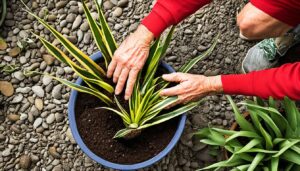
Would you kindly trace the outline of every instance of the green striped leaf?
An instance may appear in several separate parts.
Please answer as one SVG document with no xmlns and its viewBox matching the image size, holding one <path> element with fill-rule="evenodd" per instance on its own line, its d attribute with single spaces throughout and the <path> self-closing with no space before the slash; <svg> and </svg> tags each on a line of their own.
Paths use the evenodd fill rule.
<svg viewBox="0 0 300 171">
<path fill-rule="evenodd" d="M 96 43 L 97 46 L 101 52 L 104 58 L 106 68 L 108 65 L 108 64 L 111 60 L 113 54 L 111 51 L 110 46 L 106 45 L 108 44 L 106 38 L 103 34 L 97 23 L 93 18 L 90 12 L 85 3 L 83 3 L 83 7 L 85 14 L 86 17 L 92 32 L 92 34 Z M 112 50 L 114 50 L 113 52 L 116 50 L 114 49 Z M 115 45 L 114 48 L 116 48 Z M 98 9 L 98 4 L 97 6 Z M 97 4 L 99 3 L 95 3 Z"/>
<path fill-rule="evenodd" d="M 226 143 L 234 139 L 241 137 L 254 138 L 258 139 L 262 139 L 262 137 L 255 132 L 245 131 L 239 131 L 237 132 L 226 139 Z"/>
<path fill-rule="evenodd" d="M 274 157 L 278 157 L 283 154 L 283 153 L 289 149 L 293 146 L 300 142 L 300 140 L 287 140 L 283 141 L 281 144 L 280 142 L 280 147 L 281 147 L 278 153 L 272 156 Z M 300 158 L 300 155 L 299 156 Z"/>
<path fill-rule="evenodd" d="M 243 153 L 246 152 L 256 146 L 260 144 L 262 140 L 258 139 L 251 139 L 253 140 L 249 141 L 249 143 L 248 143 L 241 149 L 235 152 L 235 154 Z"/>
<path fill-rule="evenodd" d="M 266 154 L 260 153 L 256 154 L 256 155 L 254 159 L 249 167 L 247 171 L 254 171 L 259 164 L 263 159 L 265 155 Z"/>
<path fill-rule="evenodd" d="M 214 38 L 212 46 L 210 48 L 200 55 L 194 58 L 187 63 L 185 64 L 181 67 L 180 66 L 179 72 L 187 73 L 190 69 L 192 69 L 193 66 L 201 60 L 205 58 L 210 55 L 213 51 L 217 44 L 218 39 L 220 35 L 220 33 L 218 33 L 218 35 Z"/>
<path fill-rule="evenodd" d="M 55 29 L 42 19 L 38 17 L 38 16 L 27 10 L 26 10 L 29 14 L 36 18 L 39 22 L 51 32 L 74 58 L 86 69 L 90 72 L 91 72 L 98 75 L 99 76 L 105 76 L 106 74 L 104 70 L 85 54 L 81 51 L 73 44 L 70 41 L 57 31 Z"/>
<path fill-rule="evenodd" d="M 109 110 L 120 116 L 126 124 L 130 125 L 131 123 L 130 119 L 127 115 L 123 113 L 118 111 L 118 110 L 108 107 L 99 107 L 99 109 L 104 109 Z"/>
<path fill-rule="evenodd" d="M 284 152 L 280 157 L 280 158 L 290 162 L 294 163 L 298 165 L 300 165 L 300 155 L 297 153 L 291 150 L 288 150 Z"/>
</svg>

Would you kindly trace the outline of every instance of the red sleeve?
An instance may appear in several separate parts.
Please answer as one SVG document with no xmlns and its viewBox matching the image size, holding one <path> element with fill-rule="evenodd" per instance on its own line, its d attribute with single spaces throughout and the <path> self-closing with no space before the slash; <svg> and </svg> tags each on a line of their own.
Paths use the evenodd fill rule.
<svg viewBox="0 0 300 171">
<path fill-rule="evenodd" d="M 223 87 L 224 93 L 231 94 L 240 94 L 244 95 L 257 96 L 261 97 L 265 99 L 269 98 L 271 96 L 277 99 L 282 99 L 286 96 L 292 99 L 296 100 L 300 100 L 300 62 L 290 64 L 286 64 L 278 68 L 268 69 L 269 70 L 255 71 L 247 74 L 225 75 L 221 76 Z"/>
<path fill-rule="evenodd" d="M 298 0 L 251 0 L 250 2 L 256 7 L 273 17 L 285 23 L 294 27 L 300 24 L 300 1 Z"/>
<path fill-rule="evenodd" d="M 157 0 L 157 1 L 149 15 L 142 20 L 142 24 L 145 26 L 157 37 L 168 27 L 171 25 L 177 24 L 178 23 L 188 16 L 192 14 L 198 10 L 198 9 L 207 4 L 212 0 Z"/>
</svg>

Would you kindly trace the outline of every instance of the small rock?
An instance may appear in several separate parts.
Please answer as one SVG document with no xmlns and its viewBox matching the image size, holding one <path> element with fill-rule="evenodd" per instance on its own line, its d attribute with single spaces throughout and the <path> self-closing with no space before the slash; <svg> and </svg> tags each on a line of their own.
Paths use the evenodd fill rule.
<svg viewBox="0 0 300 171">
<path fill-rule="evenodd" d="M 38 98 L 36 98 L 35 101 L 35 105 L 37 109 L 41 111 L 43 108 L 43 100 Z"/>
<path fill-rule="evenodd" d="M 58 159 L 61 157 L 59 153 L 57 152 L 55 146 L 54 148 L 53 146 L 49 148 L 49 154 L 55 158 Z"/>
<path fill-rule="evenodd" d="M 55 118 L 56 122 L 62 122 L 64 119 L 64 115 L 61 113 L 55 113 Z"/>
<path fill-rule="evenodd" d="M 40 86 L 33 86 L 32 89 L 33 92 L 39 97 L 43 98 L 45 94 L 45 93 L 42 87 Z"/>
<path fill-rule="evenodd" d="M 19 93 L 27 94 L 28 93 L 32 90 L 31 89 L 30 87 L 23 87 L 25 88 L 20 87 L 16 89 L 16 92 Z"/>
<path fill-rule="evenodd" d="M 9 156 L 11 153 L 11 149 L 7 148 L 9 149 L 5 149 L 2 153 L 2 156 L 5 157 Z"/>
<path fill-rule="evenodd" d="M 20 158 L 19 165 L 20 163 L 20 167 L 24 169 L 28 169 L 30 167 L 31 163 L 31 158 L 27 155 L 22 155 Z"/>
<path fill-rule="evenodd" d="M 7 117 L 9 120 L 14 122 L 20 120 L 20 116 L 16 114 L 11 114 L 7 115 Z"/>
<path fill-rule="evenodd" d="M 21 71 L 18 71 L 14 73 L 14 77 L 20 81 L 24 80 L 25 76 L 24 75 Z"/>
<path fill-rule="evenodd" d="M 122 8 L 118 7 L 113 11 L 113 17 L 120 17 L 121 16 L 123 11 Z"/>
<path fill-rule="evenodd" d="M 140 23 L 133 23 L 135 24 L 131 24 L 129 27 L 129 32 L 132 32 L 136 30 L 139 24 Z"/>
<path fill-rule="evenodd" d="M 41 125 L 43 121 L 43 119 L 39 117 L 39 118 L 36 119 L 33 124 L 34 129 L 35 129 Z"/>
<path fill-rule="evenodd" d="M 72 13 L 71 13 L 67 15 L 66 20 L 68 23 L 73 23 L 76 17 L 76 15 Z"/>
<path fill-rule="evenodd" d="M 61 94 L 62 85 L 60 84 L 59 84 L 55 86 L 52 91 L 52 96 L 56 99 L 61 99 L 62 95 Z"/>
<path fill-rule="evenodd" d="M 47 124 L 52 124 L 53 123 L 55 119 L 55 115 L 54 114 L 50 114 L 46 119 Z"/>
<path fill-rule="evenodd" d="M 60 9 L 64 7 L 65 7 L 68 2 L 69 1 L 58 1 L 60 2 L 56 3 L 55 7 L 56 5 L 56 9 Z"/>
<path fill-rule="evenodd" d="M 11 102 L 12 104 L 19 103 L 23 100 L 23 95 L 21 94 L 19 94 L 15 96 Z"/>
<path fill-rule="evenodd" d="M 114 4 L 109 1 L 105 1 L 103 4 L 103 6 L 104 10 L 108 10 L 113 8 L 114 6 Z"/>
<path fill-rule="evenodd" d="M 70 128 L 68 128 L 66 132 L 66 135 L 69 139 L 72 144 L 76 144 L 76 142 L 73 136 Z"/>
<path fill-rule="evenodd" d="M 81 29 L 84 33 L 85 32 L 89 29 L 89 25 L 88 22 L 84 22 L 80 27 L 80 31 Z"/>
<path fill-rule="evenodd" d="M 7 44 L 5 40 L 0 37 L 0 50 L 5 50 L 7 48 Z"/>
<path fill-rule="evenodd" d="M 20 116 L 20 120 L 21 120 L 23 121 L 27 119 L 28 115 L 24 113 L 23 112 Z"/>
<path fill-rule="evenodd" d="M 72 30 L 77 29 L 80 25 L 82 23 L 82 19 L 81 15 L 78 15 L 75 20 L 72 26 Z"/>
<path fill-rule="evenodd" d="M 12 48 L 9 52 L 9 56 L 14 57 L 16 57 L 18 55 L 20 55 L 18 54 L 22 51 L 21 50 L 19 47 L 16 47 Z"/>
<path fill-rule="evenodd" d="M 46 86 L 51 83 L 52 79 L 52 77 L 50 77 L 46 75 L 45 75 L 42 80 L 44 86 L 45 85 Z"/>
<path fill-rule="evenodd" d="M 122 7 L 123 7 L 127 6 L 128 2 L 128 0 L 122 0 L 118 1 L 118 2 L 117 6 Z"/>
<path fill-rule="evenodd" d="M 48 16 L 47 20 L 51 22 L 51 21 L 55 21 L 57 17 L 56 16 L 56 15 L 51 14 L 49 15 Z"/>
<path fill-rule="evenodd" d="M 0 90 L 2 94 L 8 97 L 13 95 L 14 91 L 13 85 L 11 83 L 7 81 L 0 81 Z"/>
<path fill-rule="evenodd" d="M 47 65 L 52 65 L 54 63 L 55 59 L 54 57 L 48 54 L 44 54 L 43 57 L 43 58 Z"/>
</svg>

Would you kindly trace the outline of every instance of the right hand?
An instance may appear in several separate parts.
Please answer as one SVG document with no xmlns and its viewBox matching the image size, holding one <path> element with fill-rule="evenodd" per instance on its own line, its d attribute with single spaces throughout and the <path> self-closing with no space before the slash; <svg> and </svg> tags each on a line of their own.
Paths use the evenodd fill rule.
<svg viewBox="0 0 300 171">
<path fill-rule="evenodd" d="M 128 36 L 123 42 L 120 46 L 115 52 L 111 62 L 108 67 L 107 76 L 109 78 L 113 77 L 113 82 L 117 84 L 115 90 L 115 94 L 118 95 L 122 92 L 126 81 L 127 80 L 125 95 L 125 100 L 129 99 L 132 93 L 133 89 L 135 83 L 139 72 L 144 65 L 149 54 L 150 45 L 155 36 L 144 26 L 140 25 L 135 32 Z M 127 79 L 128 76 L 128 81 Z"/>
</svg>

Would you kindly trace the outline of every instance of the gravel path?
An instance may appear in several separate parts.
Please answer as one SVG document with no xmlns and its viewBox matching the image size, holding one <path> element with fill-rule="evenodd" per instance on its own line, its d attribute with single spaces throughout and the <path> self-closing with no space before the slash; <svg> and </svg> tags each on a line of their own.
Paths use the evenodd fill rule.
<svg viewBox="0 0 300 171">
<path fill-rule="evenodd" d="M 51 42 L 58 44 L 45 28 L 22 10 L 22 4 L 16 0 L 10 0 L 8 4 L 8 12 L 5 23 L 0 33 L 7 43 L 7 49 L 0 49 L 0 65 L 16 65 L 15 71 L 9 72 L 0 72 L 0 85 L 2 94 L 0 94 L 0 167 L 4 170 L 14 170 L 22 168 L 36 170 L 44 169 L 57 171 L 62 170 L 106 170 L 86 156 L 75 143 L 68 126 L 67 107 L 70 89 L 47 77 L 40 76 L 28 77 L 23 73 L 23 69 L 36 69 L 43 72 L 54 73 L 58 76 L 73 80 L 77 78 L 73 73 L 70 67 L 65 66 L 46 53 L 45 47 L 30 34 L 30 29 L 42 35 Z M 235 24 L 235 16 L 244 4 L 242 0 L 217 0 L 212 3 L 187 19 L 178 26 L 170 49 L 167 53 L 165 60 L 175 68 L 182 65 L 187 59 L 196 55 L 208 48 L 218 31 L 222 34 L 217 48 L 211 56 L 197 65 L 192 72 L 207 75 L 214 75 L 224 73 L 239 73 L 240 64 L 247 50 L 252 44 L 238 39 L 238 30 Z M 192 138 L 191 133 L 200 128 L 211 124 L 226 127 L 232 123 L 233 115 L 230 107 L 224 96 L 208 96 L 206 102 L 190 113 L 185 130 L 180 142 L 172 152 L 160 162 L 150 168 L 142 170 L 183 170 L 187 171 L 202 167 L 207 163 L 217 159 L 209 154 L 209 148 Z M 76 1 L 40 0 L 26 1 L 27 5 L 37 14 L 51 23 L 81 49 L 90 55 L 97 51 L 83 13 L 81 3 Z M 135 30 L 139 22 L 149 11 L 154 3 L 149 0 L 110 0 L 104 2 L 105 13 L 116 37 L 120 43 L 126 35 Z M 20 52 L 17 45 L 21 41 L 26 48 Z M 96 9 L 89 2 L 89 7 L 93 9 L 93 16 L 97 17 Z M 31 38 L 34 42 L 26 45 L 26 38 Z M 242 95 L 235 98 L 242 99 Z"/>
</svg>

